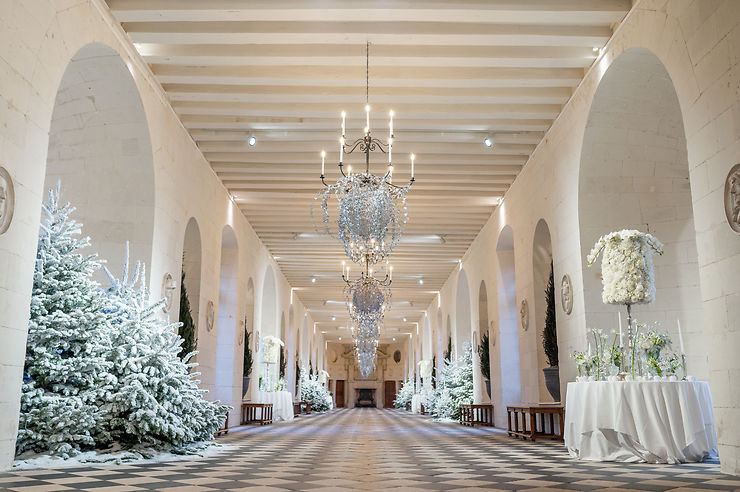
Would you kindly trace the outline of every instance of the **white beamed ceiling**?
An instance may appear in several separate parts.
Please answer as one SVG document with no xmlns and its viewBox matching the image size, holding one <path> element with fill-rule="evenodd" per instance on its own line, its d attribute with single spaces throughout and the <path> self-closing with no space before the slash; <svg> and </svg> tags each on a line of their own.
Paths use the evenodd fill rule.
<svg viewBox="0 0 740 492">
<path fill-rule="evenodd" d="M 410 193 L 407 238 L 394 252 L 393 308 L 387 313 L 387 336 L 415 331 L 414 324 L 421 316 L 525 163 L 598 54 L 592 48 L 604 46 L 631 7 L 631 0 L 369 0 L 362 2 L 339 0 L 108 0 L 108 5 L 165 90 L 176 113 L 233 197 L 327 336 L 349 336 L 343 298 L 340 265 L 345 256 L 338 242 L 315 234 L 309 212 L 314 195 L 320 188 L 320 150 L 327 150 L 327 181 L 336 180 L 340 113 L 347 110 L 348 140 L 358 137 L 364 125 L 365 83 L 365 42 L 370 42 L 370 82 L 371 126 L 375 135 L 386 138 L 388 110 L 395 110 L 394 182 L 409 178 L 408 153 L 417 153 L 416 181 Z M 378 155 L 372 168 L 384 172 L 384 156 Z M 491 149 L 482 144 L 486 134 L 495 142 Z M 249 135 L 257 136 L 256 147 L 247 145 Z M 360 166 L 359 156 L 348 159 L 350 165 Z"/>
</svg>

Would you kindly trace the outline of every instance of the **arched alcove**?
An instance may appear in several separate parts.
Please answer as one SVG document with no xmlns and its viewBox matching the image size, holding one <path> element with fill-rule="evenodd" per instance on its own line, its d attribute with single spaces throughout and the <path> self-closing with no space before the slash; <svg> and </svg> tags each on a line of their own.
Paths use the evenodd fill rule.
<svg viewBox="0 0 740 492">
<path fill-rule="evenodd" d="M 432 360 L 433 356 L 433 337 L 431 323 L 429 318 L 426 314 L 423 316 L 422 327 L 422 358 L 425 360 Z"/>
<path fill-rule="evenodd" d="M 444 334 L 445 331 L 443 321 L 443 315 L 441 309 L 442 308 L 438 308 L 436 320 L 436 336 L 437 344 L 436 342 L 437 368 L 437 374 L 439 374 L 444 360 L 445 341 Z"/>
<path fill-rule="evenodd" d="M 294 393 L 295 387 L 295 365 L 296 361 L 295 356 L 295 343 L 296 335 L 293 306 L 291 306 L 289 310 L 287 340 L 285 341 L 286 347 L 286 351 L 285 353 L 287 361 L 286 370 L 286 379 L 288 390 Z"/>
<path fill-rule="evenodd" d="M 255 296 L 253 279 L 250 277 L 247 283 L 247 291 L 245 301 L 245 310 L 243 324 L 243 328 L 245 332 L 245 342 L 242 348 L 244 351 L 251 350 L 252 360 L 252 371 L 248 375 L 244 370 L 244 366 L 242 363 L 242 375 L 243 379 L 242 390 L 242 395 L 244 399 L 248 398 L 249 391 L 249 387 L 254 366 L 255 352 L 255 345 L 254 314 L 254 300 Z M 246 343 L 246 333 L 250 334 L 248 343 Z"/>
<path fill-rule="evenodd" d="M 218 316 L 215 329 L 217 338 L 216 355 L 215 392 L 215 398 L 236 408 L 238 403 L 241 399 L 241 381 L 237 382 L 235 374 L 237 370 L 235 360 L 237 352 L 237 326 L 241 326 L 238 317 L 238 276 L 239 250 L 236 236 L 232 228 L 227 225 L 222 229 L 219 286 Z"/>
<path fill-rule="evenodd" d="M 190 314 L 195 325 L 195 336 L 197 342 L 198 328 L 200 325 L 200 297 L 201 275 L 201 233 L 197 222 L 194 218 L 190 218 L 186 226 L 183 241 L 183 249 L 181 273 L 180 280 L 180 291 L 178 299 L 178 311 L 180 307 L 179 299 L 184 295 L 182 291 L 183 285 L 190 307 Z M 182 323 L 184 313 L 178 312 L 178 320 Z M 197 354 L 193 360 L 197 361 Z"/>
<path fill-rule="evenodd" d="M 582 255 L 584 259 L 599 236 L 621 229 L 636 229 L 653 234 L 665 244 L 665 255 L 654 257 L 656 294 L 654 303 L 635 306 L 634 316 L 641 322 L 657 322 L 670 333 L 678 351 L 677 320 L 681 321 L 688 365 L 692 374 L 704 380 L 709 375 L 701 308 L 696 238 L 690 184 L 686 140 L 681 109 L 672 80 L 660 60 L 646 48 L 633 48 L 620 55 L 605 72 L 595 93 L 584 133 L 579 180 L 579 214 Z M 600 263 L 585 271 L 583 280 L 586 326 L 602 328 L 609 331 L 618 329 L 617 312 L 621 307 L 601 303 Z"/>
<path fill-rule="evenodd" d="M 453 337 L 452 322 L 451 317 L 448 313 L 446 320 L 446 327 L 443 342 L 443 352 L 445 353 L 450 349 L 449 359 L 454 360 L 454 355 L 456 350 L 455 341 Z"/>
<path fill-rule="evenodd" d="M 485 281 L 482 279 L 479 287 L 478 304 L 478 332 L 480 335 L 480 340 L 482 341 L 485 334 L 488 334 L 489 330 L 488 305 L 488 296 Z M 491 396 L 490 391 L 490 378 L 488 381 L 481 373 L 482 379 L 481 389 L 480 391 L 481 401 L 490 401 Z M 490 368 L 490 355 L 489 357 L 489 370 Z M 489 355 L 490 353 L 490 341 L 489 343 Z M 482 364 L 485 362 L 481 360 L 480 363 Z M 477 344 L 475 348 L 477 351 Z"/>
<path fill-rule="evenodd" d="M 546 291 L 553 262 L 551 237 L 549 227 L 545 220 L 541 218 L 536 225 L 533 241 L 533 256 L 532 260 L 533 282 L 533 311 L 534 319 L 529 322 L 535 329 L 535 343 L 530 352 L 535 355 L 537 371 L 536 378 L 537 384 L 536 393 L 525 398 L 534 402 L 536 397 L 541 402 L 549 402 L 554 401 L 546 387 L 543 369 L 549 367 L 542 342 L 547 308 Z"/>
<path fill-rule="evenodd" d="M 54 188 L 61 181 L 62 201 L 69 200 L 76 209 L 72 217 L 83 224 L 83 234 L 91 238 L 91 250 L 113 265 L 121 265 L 124 244 L 129 241 L 131 262 L 142 261 L 151 265 L 155 199 L 153 156 L 147 119 L 136 84 L 126 64 L 114 49 L 100 43 L 92 43 L 83 47 L 72 57 L 61 80 L 55 100 L 50 126 L 45 189 Z M 94 277 L 106 286 L 107 280 L 103 272 L 99 270 Z"/>
<path fill-rule="evenodd" d="M 492 388 L 498 422 L 502 422 L 505 414 L 503 411 L 507 405 L 518 404 L 521 400 L 521 383 L 519 354 L 519 332 L 514 244 L 513 229 L 509 226 L 505 226 L 500 233 L 496 249 L 496 253 L 498 264 L 497 293 L 498 297 L 499 317 L 498 344 L 496 344 L 500 371 L 500 377 L 494 379 L 494 388 Z"/>
<path fill-rule="evenodd" d="M 454 339 L 455 343 L 455 354 L 456 358 L 462 357 L 462 352 L 471 341 L 472 326 L 471 319 L 471 303 L 467 276 L 464 269 L 460 269 L 458 273 L 456 296 Z"/>
</svg>

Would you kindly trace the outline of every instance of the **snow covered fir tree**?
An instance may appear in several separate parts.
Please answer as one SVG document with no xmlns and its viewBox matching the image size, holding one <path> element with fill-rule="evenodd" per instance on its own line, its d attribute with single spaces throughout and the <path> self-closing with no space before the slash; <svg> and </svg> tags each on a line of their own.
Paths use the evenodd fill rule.
<svg viewBox="0 0 740 492">
<path fill-rule="evenodd" d="M 60 203 L 60 189 L 49 191 L 39 236 L 24 373 L 17 453 L 46 453 L 66 458 L 87 450 L 113 446 L 182 450 L 189 444 L 212 439 L 214 431 L 221 427 L 229 407 L 205 400 L 194 368 L 197 364 L 187 362 L 196 352 L 178 358 L 184 340 L 176 332 L 181 323 L 170 323 L 157 318 L 156 313 L 165 300 L 150 302 L 143 271 L 138 265 L 129 276 L 128 251 L 121 280 L 106 271 L 112 284 L 105 292 L 90 276 L 102 266 L 95 255 L 85 255 L 80 251 L 89 246 L 89 239 L 81 237 L 81 225 L 72 219 L 73 206 Z"/>
<path fill-rule="evenodd" d="M 113 363 L 109 359 L 111 347 L 111 326 L 104 310 L 108 301 L 90 276 L 102 266 L 95 256 L 82 253 L 89 245 L 89 238 L 81 237 L 81 225 L 70 217 L 75 208 L 60 202 L 60 188 L 54 190 L 50 190 L 42 211 L 43 216 L 38 243 L 32 293 L 17 447 L 17 452 L 44 452 L 66 457 L 109 440 L 107 414 L 103 408 L 115 388 L 116 378 L 110 373 Z"/>
<path fill-rule="evenodd" d="M 312 411 L 321 412 L 325 412 L 331 410 L 333 406 L 332 396 L 325 386 L 319 382 L 319 375 L 310 375 L 310 371 L 301 370 L 300 383 L 300 391 L 302 400 L 308 402 L 311 406 Z"/>
<path fill-rule="evenodd" d="M 468 342 L 464 347 L 461 356 L 455 361 L 445 360 L 436 381 L 436 387 L 429 403 L 429 411 L 437 418 L 458 420 L 460 413 L 460 405 L 473 403 L 473 367 L 472 346 Z"/>
</svg>

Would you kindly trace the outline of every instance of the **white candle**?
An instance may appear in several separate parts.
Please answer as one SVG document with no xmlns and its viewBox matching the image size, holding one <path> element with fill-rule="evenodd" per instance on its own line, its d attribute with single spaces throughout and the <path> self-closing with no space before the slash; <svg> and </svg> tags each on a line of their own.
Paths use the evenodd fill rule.
<svg viewBox="0 0 740 492">
<path fill-rule="evenodd" d="M 370 106 L 368 105 L 367 104 L 365 108 L 366 112 L 366 133 L 369 133 L 370 129 Z"/>
<path fill-rule="evenodd" d="M 389 268 L 389 280 L 392 280 L 393 268 L 391 265 Z"/>
<path fill-rule="evenodd" d="M 619 325 L 619 339 L 620 347 L 623 347 L 623 337 L 622 324 L 621 311 L 618 311 Z"/>
<path fill-rule="evenodd" d="M 392 138 L 389 138 L 388 143 L 388 161 L 389 167 L 392 163 Z"/>
<path fill-rule="evenodd" d="M 389 129 L 390 137 L 394 136 L 393 135 L 393 119 L 394 113 L 391 109 L 389 113 L 390 117 Z"/>
<path fill-rule="evenodd" d="M 677 324 L 679 339 L 681 353 L 685 355 L 684 343 L 683 340 L 681 327 L 679 318 L 678 320 L 677 318 Z"/>
<path fill-rule="evenodd" d="M 411 176 L 413 179 L 414 175 L 414 167 L 415 155 L 413 154 L 411 154 Z"/>
<path fill-rule="evenodd" d="M 343 276 L 345 271 L 345 266 L 346 262 L 344 260 L 341 262 L 342 266 L 341 267 L 341 272 Z"/>
<path fill-rule="evenodd" d="M 350 272 L 350 268 L 348 265 L 346 268 L 346 279 L 349 280 Z"/>
<path fill-rule="evenodd" d="M 325 160 L 326 152 L 322 150 L 321 155 L 322 159 L 321 176 L 324 176 L 325 174 Z"/>
<path fill-rule="evenodd" d="M 342 136 L 345 136 L 345 128 L 346 116 L 346 112 L 342 111 L 342 115 L 341 113 L 342 119 L 342 123 L 341 128 L 342 132 Z"/>
<path fill-rule="evenodd" d="M 342 163 L 343 161 L 343 154 L 344 140 L 344 136 L 343 136 L 339 138 L 340 148 L 340 157 L 339 162 Z"/>
</svg>

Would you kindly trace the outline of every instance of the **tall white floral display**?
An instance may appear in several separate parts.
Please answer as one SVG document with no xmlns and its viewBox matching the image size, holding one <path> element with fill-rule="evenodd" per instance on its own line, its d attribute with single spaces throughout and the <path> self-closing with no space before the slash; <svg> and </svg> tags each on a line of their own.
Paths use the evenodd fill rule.
<svg viewBox="0 0 740 492">
<path fill-rule="evenodd" d="M 262 340 L 262 360 L 266 367 L 264 374 L 263 391 L 274 391 L 276 386 L 277 378 L 274 377 L 273 371 L 277 370 L 277 365 L 279 362 L 280 347 L 285 345 L 279 338 L 272 336 L 265 336 Z"/>
<path fill-rule="evenodd" d="M 629 346 L 633 346 L 634 340 L 632 310 L 632 304 L 644 304 L 653 302 L 655 298 L 655 280 L 654 275 L 653 254 L 663 255 L 663 244 L 649 233 L 644 233 L 637 230 L 621 230 L 601 237 L 594 246 L 587 258 L 588 266 L 593 265 L 598 257 L 602 252 L 602 282 L 603 286 L 602 299 L 605 304 L 615 304 L 626 305 L 627 309 Z"/>
</svg>

